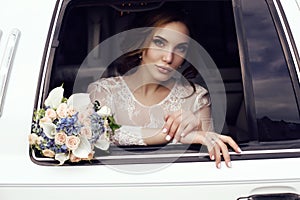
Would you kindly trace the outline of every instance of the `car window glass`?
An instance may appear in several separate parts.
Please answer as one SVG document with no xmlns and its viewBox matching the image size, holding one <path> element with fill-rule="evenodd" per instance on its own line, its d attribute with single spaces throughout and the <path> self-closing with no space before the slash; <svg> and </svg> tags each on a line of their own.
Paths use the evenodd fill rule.
<svg viewBox="0 0 300 200">
<path fill-rule="evenodd" d="M 300 129 L 299 120 L 299 113 L 288 68 L 279 39 L 266 2 L 262 0 L 242 0 L 243 17 L 245 24 L 245 32 L 247 40 L 249 57 L 249 67 L 251 68 L 257 121 L 258 122 L 259 138 L 261 140 L 278 140 L 300 138 L 298 133 Z"/>
</svg>

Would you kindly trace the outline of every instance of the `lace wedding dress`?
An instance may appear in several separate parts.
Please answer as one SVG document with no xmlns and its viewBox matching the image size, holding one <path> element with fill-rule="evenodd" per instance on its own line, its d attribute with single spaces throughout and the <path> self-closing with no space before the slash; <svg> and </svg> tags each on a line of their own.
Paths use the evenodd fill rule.
<svg viewBox="0 0 300 200">
<path fill-rule="evenodd" d="M 193 88 L 189 85 L 184 85 L 178 80 L 173 87 L 167 97 L 157 104 L 149 106 L 144 105 L 137 100 L 133 94 L 122 76 L 116 76 L 118 77 L 103 78 L 89 85 L 88 90 L 92 102 L 98 100 L 101 106 L 107 105 L 111 109 L 117 123 L 123 126 L 121 128 L 115 135 L 115 140 L 121 145 L 145 145 L 142 139 L 140 131 L 142 127 L 151 128 L 162 128 L 164 124 L 164 117 L 165 115 L 179 110 L 190 111 L 194 113 L 200 120 L 203 118 L 210 118 L 210 112 L 202 112 L 203 108 L 210 106 L 210 101 L 207 90 L 196 84 L 196 91 L 191 95 Z"/>
</svg>

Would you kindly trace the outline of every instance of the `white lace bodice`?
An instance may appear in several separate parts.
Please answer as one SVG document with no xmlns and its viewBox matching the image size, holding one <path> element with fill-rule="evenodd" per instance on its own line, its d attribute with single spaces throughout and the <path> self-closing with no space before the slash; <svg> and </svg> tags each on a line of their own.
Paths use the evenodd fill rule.
<svg viewBox="0 0 300 200">
<path fill-rule="evenodd" d="M 105 105 L 111 108 L 117 123 L 123 125 L 144 127 L 151 128 L 162 128 L 164 124 L 164 118 L 166 114 L 174 112 L 181 109 L 185 111 L 192 111 L 196 116 L 198 115 L 199 119 L 209 117 L 211 116 L 202 116 L 206 114 L 201 113 L 201 109 L 205 107 L 210 106 L 210 102 L 207 90 L 196 84 L 196 91 L 191 97 L 185 98 L 190 95 L 193 89 L 190 85 L 182 85 L 177 81 L 168 95 L 168 96 L 159 103 L 151 106 L 147 106 L 140 103 L 134 96 L 126 83 L 122 77 L 118 76 L 119 77 L 104 78 L 90 84 L 88 90 L 92 102 L 98 100 L 102 106 Z"/>
</svg>

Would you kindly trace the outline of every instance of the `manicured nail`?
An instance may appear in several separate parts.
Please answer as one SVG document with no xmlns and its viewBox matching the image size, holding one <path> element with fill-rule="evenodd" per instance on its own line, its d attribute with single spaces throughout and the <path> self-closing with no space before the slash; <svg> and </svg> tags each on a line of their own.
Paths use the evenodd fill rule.
<svg viewBox="0 0 300 200">
<path fill-rule="evenodd" d="M 185 133 L 181 133 L 181 135 L 179 136 L 184 137 L 185 135 Z"/>
<path fill-rule="evenodd" d="M 172 136 L 168 135 L 164 138 L 168 141 L 170 141 L 171 137 Z"/>
<path fill-rule="evenodd" d="M 230 169 L 232 166 L 231 162 L 228 162 L 227 165 Z"/>
<path fill-rule="evenodd" d="M 211 160 L 214 160 L 215 158 L 213 154 L 211 157 Z"/>
<path fill-rule="evenodd" d="M 177 141 L 174 137 L 173 142 L 175 144 L 177 144 Z"/>
<path fill-rule="evenodd" d="M 242 153 L 242 150 L 239 148 L 236 150 L 240 153 Z"/>
<path fill-rule="evenodd" d="M 167 133 L 167 128 L 163 128 L 162 132 L 165 133 Z"/>
<path fill-rule="evenodd" d="M 218 163 L 217 166 L 218 169 L 222 168 L 221 167 L 221 163 Z"/>
</svg>

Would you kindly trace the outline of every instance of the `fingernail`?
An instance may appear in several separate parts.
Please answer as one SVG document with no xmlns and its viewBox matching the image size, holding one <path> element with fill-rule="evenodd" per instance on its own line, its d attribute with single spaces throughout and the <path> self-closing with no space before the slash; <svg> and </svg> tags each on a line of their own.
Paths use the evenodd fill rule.
<svg viewBox="0 0 300 200">
<path fill-rule="evenodd" d="M 239 147 L 237 150 L 240 154 L 242 151 Z"/>
<path fill-rule="evenodd" d="M 211 160 L 214 160 L 215 158 L 213 154 L 211 157 Z"/>
<path fill-rule="evenodd" d="M 174 137 L 173 142 L 175 145 L 177 142 L 177 141 Z"/>
<path fill-rule="evenodd" d="M 184 137 L 185 135 L 185 133 L 183 133 L 179 136 Z"/>
<path fill-rule="evenodd" d="M 165 133 L 167 133 L 167 128 L 163 128 L 162 132 Z"/>
<path fill-rule="evenodd" d="M 231 162 L 228 162 L 227 165 L 230 169 L 232 166 Z"/>
<path fill-rule="evenodd" d="M 171 137 L 172 136 L 168 135 L 164 138 L 168 141 L 170 141 Z"/>
<path fill-rule="evenodd" d="M 222 168 L 221 167 L 221 163 L 218 163 L 217 166 L 218 169 Z"/>
</svg>

